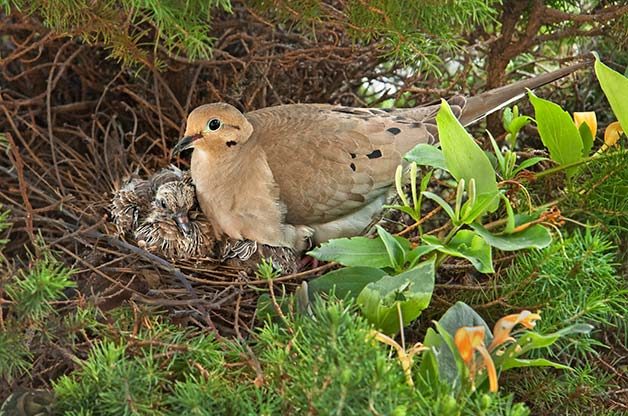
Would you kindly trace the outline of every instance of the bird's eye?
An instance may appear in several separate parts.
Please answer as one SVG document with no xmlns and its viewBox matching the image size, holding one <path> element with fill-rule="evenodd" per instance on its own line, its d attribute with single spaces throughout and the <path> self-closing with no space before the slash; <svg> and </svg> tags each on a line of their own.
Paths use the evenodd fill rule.
<svg viewBox="0 0 628 416">
<path fill-rule="evenodd" d="M 161 208 L 166 209 L 167 207 L 166 203 L 164 199 L 160 199 L 158 202 Z"/>
<path fill-rule="evenodd" d="M 207 125 L 209 130 L 212 131 L 218 130 L 221 126 L 221 124 L 220 120 L 216 119 L 211 119 L 208 123 Z"/>
</svg>

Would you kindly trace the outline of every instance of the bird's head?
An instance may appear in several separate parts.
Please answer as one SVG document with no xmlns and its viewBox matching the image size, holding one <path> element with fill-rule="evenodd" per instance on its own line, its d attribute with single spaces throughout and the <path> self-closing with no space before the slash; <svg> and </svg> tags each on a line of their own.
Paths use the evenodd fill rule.
<svg viewBox="0 0 628 416">
<path fill-rule="evenodd" d="M 174 155 L 186 149 L 193 148 L 200 148 L 210 152 L 219 154 L 237 149 L 241 145 L 246 142 L 253 132 L 253 127 L 242 113 L 234 107 L 225 103 L 216 103 L 199 106 L 188 115 L 184 137 L 177 144 L 173 150 Z"/>
<path fill-rule="evenodd" d="M 160 214 L 175 221 L 177 226 L 184 235 L 189 236 L 191 229 L 188 214 L 194 203 L 194 188 L 191 184 L 181 181 L 166 182 L 158 188 L 153 203 L 153 208 Z"/>
</svg>

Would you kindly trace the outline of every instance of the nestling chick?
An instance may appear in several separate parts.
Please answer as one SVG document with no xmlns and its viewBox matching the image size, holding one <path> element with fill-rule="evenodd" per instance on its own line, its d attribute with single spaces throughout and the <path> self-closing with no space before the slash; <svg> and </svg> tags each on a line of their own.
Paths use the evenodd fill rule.
<svg viewBox="0 0 628 416">
<path fill-rule="evenodd" d="M 204 219 L 200 212 L 192 210 L 195 200 L 194 186 L 188 180 L 167 182 L 158 188 L 152 203 L 152 209 L 135 233 L 135 238 L 139 246 L 143 247 L 152 252 L 158 253 L 170 258 L 206 257 L 211 254 L 214 242 L 211 237 L 212 233 L 210 225 Z"/>
<path fill-rule="evenodd" d="M 282 247 L 275 247 L 258 243 L 252 240 L 226 240 L 222 242 L 220 257 L 221 261 L 230 266 L 242 268 L 248 271 L 254 271 L 263 258 L 270 260 L 276 270 L 281 270 L 282 274 L 287 274 L 296 273 L 298 266 L 297 257 L 293 249 Z"/>
<path fill-rule="evenodd" d="M 188 171 L 184 172 L 172 165 L 161 170 L 148 179 L 142 179 L 134 174 L 124 182 L 120 189 L 114 193 L 111 204 L 110 209 L 112 219 L 120 235 L 129 234 L 133 234 L 141 223 L 150 212 L 155 193 L 160 186 L 168 182 L 186 180 L 190 181 L 190 175 Z"/>
</svg>

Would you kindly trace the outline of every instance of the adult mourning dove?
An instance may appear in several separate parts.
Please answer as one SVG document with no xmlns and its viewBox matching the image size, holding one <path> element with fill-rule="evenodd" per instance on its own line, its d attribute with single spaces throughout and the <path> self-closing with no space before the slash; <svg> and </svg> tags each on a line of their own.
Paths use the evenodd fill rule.
<svg viewBox="0 0 628 416">
<path fill-rule="evenodd" d="M 150 212 L 155 193 L 161 185 L 171 181 L 184 180 L 187 173 L 185 173 L 175 166 L 171 166 L 160 170 L 148 179 L 142 179 L 135 174 L 131 175 L 115 193 L 114 193 L 110 207 L 111 217 L 120 235 L 133 234 L 137 229 L 140 224 Z"/>
<path fill-rule="evenodd" d="M 394 174 L 405 153 L 420 143 L 436 144 L 438 140 L 435 118 L 441 104 L 413 108 L 384 110 L 319 104 L 293 104 L 264 108 L 243 114 L 234 107 L 224 103 L 201 105 L 189 114 L 184 137 L 176 145 L 173 153 L 192 147 L 191 172 L 201 209 L 206 214 L 218 236 L 224 235 L 236 239 L 250 239 L 267 245 L 288 247 L 300 251 L 304 250 L 310 241 L 317 244 L 332 238 L 356 235 L 362 232 L 381 209 L 394 182 Z M 532 89 L 561 78 L 589 63 L 585 62 L 503 87 L 469 98 L 458 96 L 448 100 L 452 110 L 463 125 L 467 125 L 503 107 L 524 95 L 527 89 Z"/>
</svg>

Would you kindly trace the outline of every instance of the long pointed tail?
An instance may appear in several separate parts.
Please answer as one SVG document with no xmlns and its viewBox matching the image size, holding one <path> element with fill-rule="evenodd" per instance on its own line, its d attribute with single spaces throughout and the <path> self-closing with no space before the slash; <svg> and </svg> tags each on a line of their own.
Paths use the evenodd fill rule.
<svg viewBox="0 0 628 416">
<path fill-rule="evenodd" d="M 501 109 L 522 98 L 526 93 L 528 89 L 533 90 L 564 77 L 572 73 L 577 70 L 591 65 L 592 59 L 537 76 L 500 87 L 494 89 L 473 97 L 468 98 L 460 116 L 460 122 L 465 126 L 485 117 L 490 114 Z"/>
</svg>

